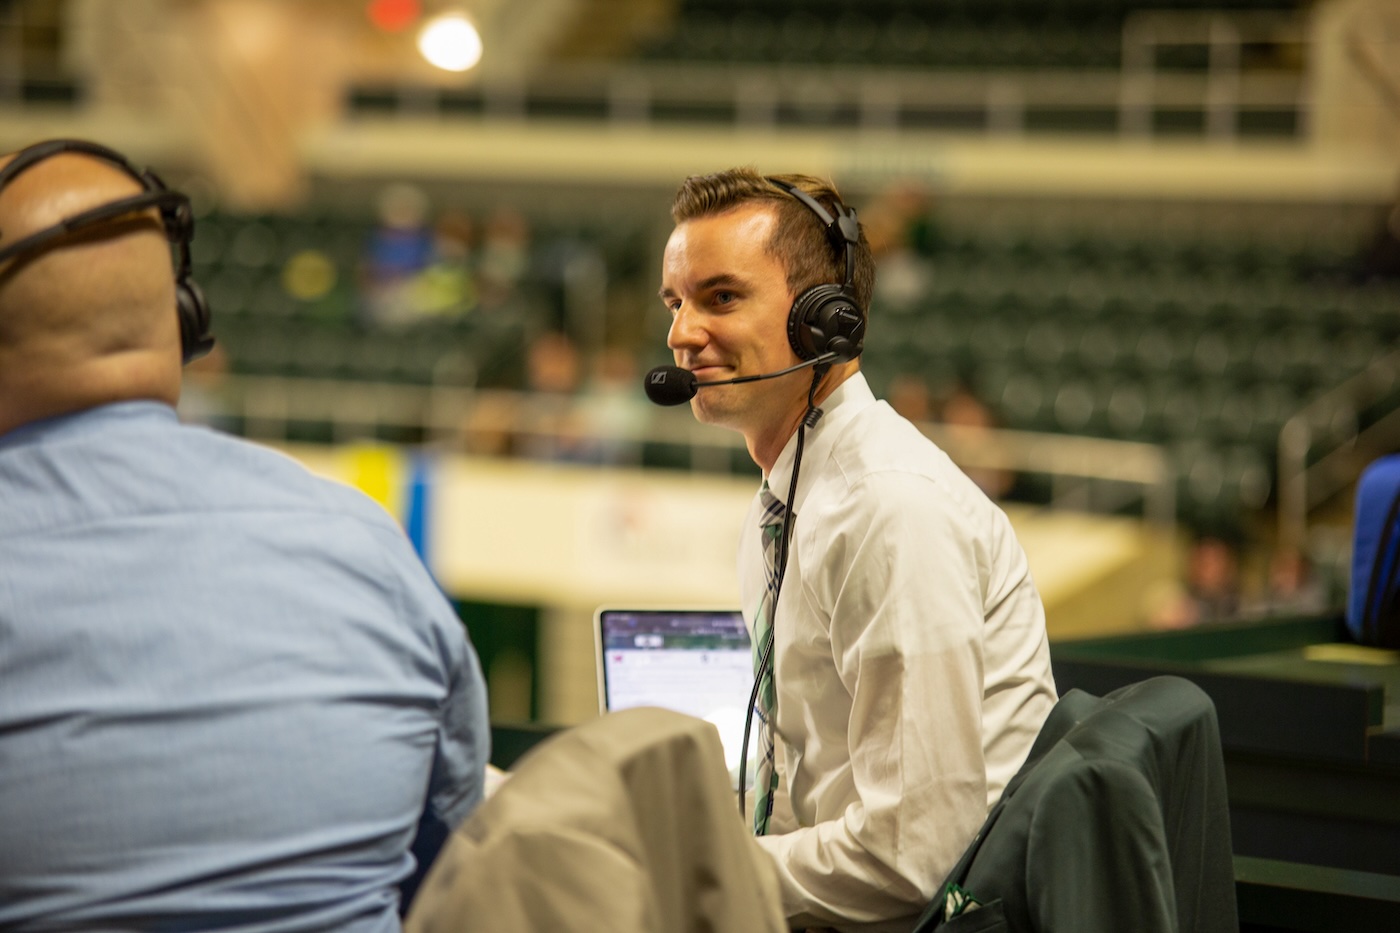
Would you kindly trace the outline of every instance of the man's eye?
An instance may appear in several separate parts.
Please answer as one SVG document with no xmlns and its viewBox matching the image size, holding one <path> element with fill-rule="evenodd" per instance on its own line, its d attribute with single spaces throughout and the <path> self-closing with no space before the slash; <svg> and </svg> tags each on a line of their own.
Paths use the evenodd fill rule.
<svg viewBox="0 0 1400 933">
<path fill-rule="evenodd" d="M 727 304 L 732 302 L 735 297 L 733 293 L 725 291 L 721 291 L 714 294 L 714 302 L 717 304 Z"/>
</svg>

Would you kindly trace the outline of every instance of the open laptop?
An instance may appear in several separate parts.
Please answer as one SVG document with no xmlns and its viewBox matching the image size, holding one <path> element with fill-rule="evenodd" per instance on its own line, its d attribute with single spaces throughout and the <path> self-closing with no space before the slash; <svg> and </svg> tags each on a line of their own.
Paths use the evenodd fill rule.
<svg viewBox="0 0 1400 933">
<path fill-rule="evenodd" d="M 594 614 L 600 708 L 605 712 L 640 706 L 656 706 L 675 710 L 710 721 L 718 728 L 731 776 L 736 782 L 746 709 L 753 684 L 753 666 L 749 637 L 739 610 L 691 609 L 625 609 L 601 608 Z M 750 738 L 749 770 L 753 769 L 758 727 L 753 725 Z"/>
</svg>

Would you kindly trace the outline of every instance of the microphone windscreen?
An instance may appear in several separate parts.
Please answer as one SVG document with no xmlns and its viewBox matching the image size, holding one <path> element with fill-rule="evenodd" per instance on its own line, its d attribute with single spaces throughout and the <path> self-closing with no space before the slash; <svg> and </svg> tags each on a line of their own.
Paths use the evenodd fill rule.
<svg viewBox="0 0 1400 933">
<path fill-rule="evenodd" d="M 694 374 L 687 370 L 672 366 L 661 366 L 653 369 L 646 375 L 644 388 L 647 396 L 653 403 L 664 406 L 673 406 L 686 403 L 695 396 L 698 390 L 698 383 Z"/>
</svg>

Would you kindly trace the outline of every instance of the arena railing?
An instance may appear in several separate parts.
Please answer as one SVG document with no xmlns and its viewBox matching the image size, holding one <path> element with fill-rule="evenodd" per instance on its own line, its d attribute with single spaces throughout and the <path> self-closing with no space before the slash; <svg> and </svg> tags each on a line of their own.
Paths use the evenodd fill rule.
<svg viewBox="0 0 1400 933">
<path fill-rule="evenodd" d="M 1284 423 L 1278 439 L 1278 532 L 1281 546 L 1302 549 L 1306 542 L 1310 517 L 1316 508 L 1355 482 L 1370 459 L 1381 453 L 1395 450 L 1400 441 L 1400 348 L 1372 362 L 1366 369 L 1315 398 Z"/>
<path fill-rule="evenodd" d="M 250 439 L 271 443 L 287 442 L 297 424 L 326 425 L 329 442 L 352 442 L 386 429 L 408 432 L 433 448 L 467 454 L 496 454 L 501 434 L 509 434 L 518 449 L 556 450 L 582 438 L 610 452 L 596 462 L 617 466 L 641 466 L 645 445 L 667 445 L 685 452 L 689 469 L 700 472 L 729 472 L 745 450 L 740 435 L 696 422 L 687 408 L 663 409 L 624 399 L 620 415 L 617 400 L 447 386 L 429 386 L 283 377 L 229 376 L 218 387 L 221 411 Z M 966 470 L 998 470 L 1049 476 L 1051 483 L 1050 507 L 1110 513 L 1140 505 L 1143 517 L 1157 527 L 1172 528 L 1177 518 L 1176 475 L 1164 447 L 1138 442 L 989 428 L 972 432 L 944 424 L 922 423 L 919 428 Z"/>
<path fill-rule="evenodd" d="M 1151 135 L 1159 114 L 1195 115 L 1201 136 L 1224 140 L 1252 131 L 1301 136 L 1307 112 L 1308 77 L 1299 66 L 1253 63 L 1244 50 L 1260 46 L 1305 46 L 1310 41 L 1300 17 L 1290 14 L 1229 11 L 1141 11 L 1124 19 L 1119 68 L 952 68 L 788 62 L 583 62 L 543 66 L 527 75 L 484 81 L 463 89 L 402 85 L 350 89 L 350 115 L 385 112 L 400 116 L 577 119 L 613 124 L 726 123 L 749 127 L 799 126 L 874 129 L 955 129 L 1014 135 L 1042 130 Z M 1164 52 L 1184 47 L 1202 49 L 1203 68 L 1176 68 L 1162 61 Z M 1283 56 L 1282 61 L 1306 59 L 1302 56 Z"/>
</svg>

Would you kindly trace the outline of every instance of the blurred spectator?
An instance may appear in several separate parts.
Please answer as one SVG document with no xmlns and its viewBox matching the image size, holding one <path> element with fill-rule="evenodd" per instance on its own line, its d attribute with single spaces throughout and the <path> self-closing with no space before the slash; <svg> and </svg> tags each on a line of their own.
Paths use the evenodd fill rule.
<svg viewBox="0 0 1400 933">
<path fill-rule="evenodd" d="M 451 210 L 444 213 L 434 225 L 432 245 L 433 249 L 430 264 L 415 276 L 410 303 L 416 317 L 447 319 L 461 317 L 474 309 L 478 302 L 478 288 L 472 262 L 474 228 L 470 217 L 463 212 Z"/>
<path fill-rule="evenodd" d="M 527 351 L 527 387 L 530 391 L 555 395 L 571 395 L 577 391 L 580 385 L 581 363 L 578 350 L 571 338 L 562 332 L 550 331 L 539 335 L 530 345 Z"/>
<path fill-rule="evenodd" d="M 873 301 L 877 307 L 900 311 L 912 309 L 924 299 L 932 280 L 933 266 L 919 241 L 927 239 L 931 206 L 929 197 L 922 187 L 909 183 L 899 183 L 885 190 L 861 215 L 879 270 Z"/>
<path fill-rule="evenodd" d="M 943 402 L 940 419 L 948 428 L 948 453 L 975 484 L 993 501 L 999 501 L 1009 492 L 1015 481 L 1015 473 L 998 465 L 1003 460 L 995 433 L 999 426 L 991 410 L 963 383 L 957 383 Z"/>
<path fill-rule="evenodd" d="M 530 268 L 531 235 L 528 221 L 519 211 L 505 206 L 494 211 L 485 224 L 477 267 L 480 300 L 483 308 L 496 308 L 509 302 L 515 295 Z"/>
<path fill-rule="evenodd" d="M 1189 559 L 1187 589 L 1196 606 L 1198 622 L 1207 623 L 1222 621 L 1237 617 L 1240 605 L 1239 555 L 1237 545 L 1221 536 L 1207 534 L 1198 538 L 1192 548 Z"/>
<path fill-rule="evenodd" d="M 1184 586 L 1159 593 L 1149 609 L 1148 626 L 1159 629 L 1175 629 L 1230 620 L 1240 615 L 1239 553 L 1237 545 L 1226 536 L 1218 533 L 1200 533 L 1192 543 L 1187 562 L 1187 574 Z"/>
<path fill-rule="evenodd" d="M 1321 613 L 1329 607 L 1326 591 L 1314 574 L 1311 562 L 1306 554 L 1299 549 L 1286 547 L 1275 550 L 1270 558 L 1262 591 L 1258 599 L 1249 606 L 1249 613 L 1268 615 L 1305 615 Z"/>
<path fill-rule="evenodd" d="M 426 194 L 414 185 L 395 183 L 385 187 L 379 195 L 377 224 L 369 235 L 362 258 L 361 277 L 362 296 L 367 323 L 378 326 L 398 326 L 418 318 L 420 311 L 416 304 L 414 290 L 417 276 L 431 264 L 434 253 L 434 236 L 427 222 L 429 205 Z"/>
<path fill-rule="evenodd" d="M 531 341 L 526 353 L 526 387 L 523 393 L 480 393 L 467 418 L 464 426 L 469 453 L 488 456 L 518 456 L 533 459 L 578 462 L 595 462 L 599 456 L 598 445 L 591 433 L 579 401 L 582 366 L 579 351 L 571 338 L 559 331 L 546 331 Z"/>
<path fill-rule="evenodd" d="M 586 429 L 594 438 L 600 462 L 610 464 L 640 464 L 643 432 L 651 413 L 650 405 L 638 388 L 637 362 L 634 354 L 624 347 L 606 347 L 596 362 L 592 378 L 585 387 L 581 400 Z"/>
<path fill-rule="evenodd" d="M 886 392 L 888 402 L 895 411 L 912 422 L 919 423 L 932 421 L 934 416 L 932 395 L 927 382 L 923 377 L 912 373 L 899 373 L 891 379 Z"/>
<path fill-rule="evenodd" d="M 481 457 L 507 457 L 513 454 L 513 435 L 518 416 L 518 399 L 514 392 L 498 391 L 480 391 L 475 393 L 471 405 L 464 414 L 461 427 L 466 452 L 470 455 Z"/>
<path fill-rule="evenodd" d="M 596 460 L 596 447 L 577 403 L 581 382 L 582 365 L 578 348 L 572 339 L 562 332 L 548 331 L 538 336 L 527 349 L 527 395 L 516 426 L 518 437 L 514 447 L 517 454 L 533 459 L 576 462 Z"/>
</svg>

